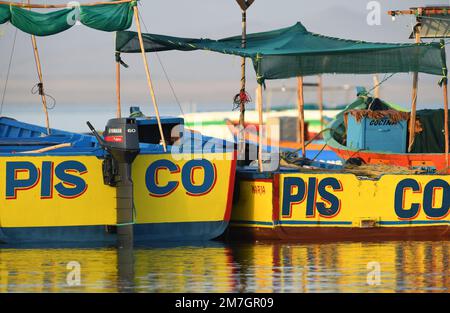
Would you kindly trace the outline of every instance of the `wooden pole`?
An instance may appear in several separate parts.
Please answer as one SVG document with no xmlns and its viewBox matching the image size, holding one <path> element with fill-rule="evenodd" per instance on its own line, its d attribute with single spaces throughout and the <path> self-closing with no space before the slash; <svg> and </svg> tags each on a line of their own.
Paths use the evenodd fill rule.
<svg viewBox="0 0 450 313">
<path fill-rule="evenodd" d="M 117 102 L 117 106 L 116 117 L 119 118 L 121 117 L 121 99 L 120 80 L 120 62 L 116 60 L 116 88 Z"/>
<path fill-rule="evenodd" d="M 240 99 L 239 105 L 240 111 L 239 122 L 238 145 L 238 165 L 245 165 L 245 106 L 247 101 L 246 84 L 246 58 L 242 56 L 241 61 L 241 84 L 239 100 Z M 246 12 L 249 7 L 253 4 L 254 0 L 236 0 L 241 9 L 242 15 L 242 27 L 241 44 L 241 48 L 246 49 L 246 39 L 247 35 L 246 30 L 247 26 L 246 19 Z"/>
<path fill-rule="evenodd" d="M 374 97 L 376 98 L 380 98 L 380 90 L 378 75 L 373 75 L 374 92 Z"/>
<path fill-rule="evenodd" d="M 67 4 L 37 4 L 23 3 L 4 1 L 0 1 L 0 4 L 5 5 L 18 7 L 27 8 L 45 9 L 52 8 L 67 8 Z M 128 3 L 133 1 L 135 0 L 117 0 L 119 1 L 107 2 L 101 2 L 85 3 L 81 3 L 80 6 L 89 6 L 108 5 L 114 5 L 124 3 Z"/>
<path fill-rule="evenodd" d="M 320 74 L 318 77 L 318 101 L 320 113 L 320 118 L 321 128 L 321 132 L 324 128 L 324 124 L 323 107 L 323 82 L 322 77 Z"/>
<path fill-rule="evenodd" d="M 305 131 L 304 111 L 304 107 L 303 86 L 303 77 L 299 76 L 300 77 L 297 77 L 298 84 L 297 93 L 298 111 L 299 133 L 299 139 L 301 147 L 302 153 L 302 157 L 306 157 L 305 144 L 305 137 L 304 139 Z"/>
<path fill-rule="evenodd" d="M 444 100 L 444 121 L 445 125 L 444 126 L 445 135 L 445 139 L 446 169 L 446 173 L 450 172 L 449 171 L 449 129 L 448 125 L 449 121 L 448 112 L 448 87 L 447 80 L 445 79 L 443 84 Z"/>
<path fill-rule="evenodd" d="M 423 8 L 418 8 L 406 10 L 392 10 L 387 12 L 387 14 L 392 16 L 401 15 L 417 15 L 421 16 L 436 15 L 447 15 L 448 13 L 448 9 L 444 7 L 445 8 L 433 7 L 421 7 Z"/>
<path fill-rule="evenodd" d="M 147 80 L 148 85 L 154 108 L 160 134 L 164 151 L 165 153 L 167 150 L 167 148 L 165 140 L 161 122 L 158 108 L 151 78 L 148 64 L 145 51 L 142 35 L 139 18 L 138 10 L 137 6 L 134 6 L 134 15 L 136 23 L 141 52 L 146 74 Z"/>
<path fill-rule="evenodd" d="M 408 152 L 411 152 L 414 143 L 415 135 L 416 114 L 417 100 L 418 75 L 418 72 L 414 72 L 413 75 L 413 80 L 412 101 L 411 112 L 410 116 L 409 135 L 409 139 Z M 420 26 L 416 25 L 414 28 L 415 37 L 415 41 L 416 43 L 420 43 Z"/>
<path fill-rule="evenodd" d="M 37 44 L 36 39 L 34 35 L 31 35 L 31 39 L 34 53 L 35 62 L 37 70 L 39 82 L 38 90 L 41 97 L 42 104 L 44 113 L 45 113 L 45 121 L 47 132 L 48 135 L 52 134 L 51 133 L 49 121 L 49 117 L 48 113 L 47 102 L 45 93 L 44 88 L 42 71 L 40 59 Z M 30 0 L 28 0 L 28 4 L 30 4 Z"/>
<path fill-rule="evenodd" d="M 241 165 L 245 164 L 245 107 L 246 103 L 245 101 L 245 97 L 240 97 L 240 106 L 239 127 L 238 150 L 239 159 L 238 157 L 240 166 Z M 240 94 L 246 94 L 246 58 L 242 56 L 241 61 L 241 85 Z M 242 10 L 242 30 L 241 47 L 246 49 L 246 10 Z"/>
<path fill-rule="evenodd" d="M 259 122 L 258 133 L 258 168 L 259 172 L 263 172 L 263 162 L 262 158 L 263 150 L 263 123 L 264 125 L 263 118 L 263 91 L 262 84 L 258 83 L 257 92 L 258 95 L 257 100 L 257 105 Z"/>
</svg>

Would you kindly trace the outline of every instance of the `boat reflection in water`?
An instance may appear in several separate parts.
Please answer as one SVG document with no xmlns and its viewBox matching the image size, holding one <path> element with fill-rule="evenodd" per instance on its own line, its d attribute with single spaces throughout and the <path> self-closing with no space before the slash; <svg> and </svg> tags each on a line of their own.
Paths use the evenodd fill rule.
<svg viewBox="0 0 450 313">
<path fill-rule="evenodd" d="M 127 250 L 110 248 L 94 249 L 0 249 L 0 292 L 425 292 L 450 292 L 450 242 L 391 242 L 386 243 L 356 243 L 303 245 L 291 244 L 242 244 L 230 246 L 214 243 L 198 246 L 138 248 Z M 80 265 L 80 284 L 77 285 L 76 264 Z M 379 285 L 375 275 L 379 268 Z"/>
</svg>

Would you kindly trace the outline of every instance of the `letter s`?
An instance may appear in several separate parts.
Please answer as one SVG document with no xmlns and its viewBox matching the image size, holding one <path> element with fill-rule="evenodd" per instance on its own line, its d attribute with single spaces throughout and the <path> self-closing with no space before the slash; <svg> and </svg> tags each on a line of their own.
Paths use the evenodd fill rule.
<svg viewBox="0 0 450 313">
<path fill-rule="evenodd" d="M 62 162 L 56 166 L 55 171 L 56 176 L 61 182 L 55 185 L 55 189 L 60 197 L 70 199 L 78 197 L 84 193 L 87 189 L 87 185 L 85 181 L 80 177 L 67 172 L 74 172 L 80 175 L 87 173 L 87 169 L 85 165 L 77 161 L 71 161 Z M 71 188 L 66 187 L 65 185 L 71 186 Z"/>
</svg>

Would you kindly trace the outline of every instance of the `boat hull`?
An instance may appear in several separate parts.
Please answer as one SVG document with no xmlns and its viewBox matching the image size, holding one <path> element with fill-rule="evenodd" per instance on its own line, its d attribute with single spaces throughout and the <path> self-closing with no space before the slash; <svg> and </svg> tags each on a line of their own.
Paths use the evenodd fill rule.
<svg viewBox="0 0 450 313">
<path fill-rule="evenodd" d="M 61 153 L 65 155 L 17 155 L 0 157 L 0 242 L 8 244 L 45 244 L 58 243 L 115 244 L 117 228 L 117 189 L 103 183 L 102 160 L 94 155 L 73 155 Z M 149 153 L 142 152 L 137 158 L 132 167 L 134 190 L 135 217 L 133 223 L 135 243 L 171 241 L 186 241 L 209 240 L 220 236 L 228 225 L 231 212 L 232 199 L 234 186 L 235 164 L 234 152 L 213 153 L 194 155 L 189 154 Z"/>
<path fill-rule="evenodd" d="M 450 240 L 449 196 L 450 190 L 450 178 L 445 175 L 384 175 L 378 180 L 362 180 L 351 174 L 333 174 L 327 173 L 303 174 L 292 171 L 283 171 L 275 173 L 260 173 L 248 171 L 238 172 L 238 195 L 233 206 L 232 217 L 227 235 L 229 239 L 242 238 L 257 240 L 292 240 L 304 242 L 401 240 Z"/>
<path fill-rule="evenodd" d="M 94 225 L 90 226 L 64 226 L 42 227 L 6 227 L 1 229 L 0 236 L 0 243 L 7 244 L 41 244 L 39 243 L 52 244 L 64 243 L 73 244 L 106 245 L 113 245 L 117 242 L 116 229 L 110 225 Z M 211 222 L 199 222 L 157 223 L 137 224 L 133 226 L 133 231 L 134 239 L 137 244 L 141 244 L 157 242 L 186 241 L 205 241 L 213 239 L 219 236 L 224 232 L 228 225 L 228 221 L 213 221 Z"/>
<path fill-rule="evenodd" d="M 336 153 L 343 161 L 347 160 L 351 158 L 359 158 L 366 164 L 382 164 L 407 167 L 410 168 L 426 168 L 442 172 L 449 173 L 446 164 L 446 156 L 442 153 L 434 153 L 415 154 L 411 153 L 407 154 L 374 152 L 358 151 L 345 148 L 346 147 L 341 148 L 330 146 L 330 149 Z"/>
</svg>

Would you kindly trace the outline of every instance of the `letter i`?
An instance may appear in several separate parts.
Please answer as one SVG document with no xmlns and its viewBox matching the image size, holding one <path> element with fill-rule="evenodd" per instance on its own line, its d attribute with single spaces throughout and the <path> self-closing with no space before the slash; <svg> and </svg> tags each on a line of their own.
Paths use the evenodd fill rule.
<svg viewBox="0 0 450 313">
<path fill-rule="evenodd" d="M 45 161 L 43 162 L 42 163 L 42 169 L 41 190 L 41 199 L 51 199 L 53 196 L 53 179 L 54 167 L 54 163 L 50 161 Z"/>
</svg>

